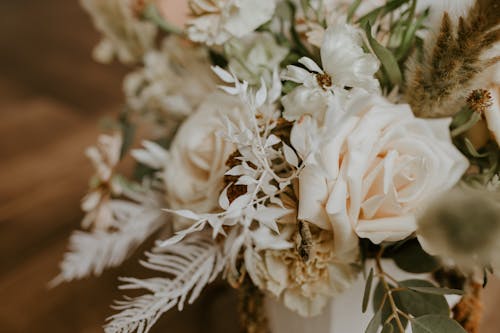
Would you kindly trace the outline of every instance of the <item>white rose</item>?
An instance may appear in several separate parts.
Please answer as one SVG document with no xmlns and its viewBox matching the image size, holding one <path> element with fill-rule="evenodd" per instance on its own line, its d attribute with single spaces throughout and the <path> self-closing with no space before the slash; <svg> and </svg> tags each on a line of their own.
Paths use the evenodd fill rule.
<svg viewBox="0 0 500 333">
<path fill-rule="evenodd" d="M 275 0 L 190 0 L 189 4 L 195 16 L 195 18 L 188 21 L 187 33 L 190 39 L 196 42 L 203 42 L 209 45 L 221 45 L 232 37 L 240 38 L 250 33 L 272 18 L 276 5 Z"/>
<path fill-rule="evenodd" d="M 368 238 L 375 243 L 400 240 L 408 236 L 416 230 L 415 212 L 431 197 L 454 186 L 468 167 L 468 162 L 451 143 L 449 132 L 450 119 L 421 119 L 415 118 L 409 106 L 391 104 L 382 97 L 355 92 L 346 108 L 348 115 L 336 128 L 331 138 L 325 140 L 320 146 L 316 156 L 317 163 L 306 166 L 300 176 L 299 218 L 313 223 L 322 228 L 333 229 L 336 247 L 341 251 L 357 245 L 355 233 L 362 238 Z M 299 121 L 296 126 L 308 123 Z M 294 132 L 301 132 L 298 127 Z"/>
<path fill-rule="evenodd" d="M 166 168 L 164 176 L 167 192 L 167 200 L 171 209 L 188 209 L 198 213 L 205 213 L 213 211 L 217 206 L 218 198 L 223 186 L 223 176 L 227 168 L 225 164 L 228 158 L 236 149 L 233 144 L 226 141 L 219 133 L 225 129 L 225 117 L 238 123 L 241 118 L 244 110 L 240 101 L 235 97 L 219 91 L 208 96 L 195 113 L 188 118 L 180 127 L 171 145 L 169 163 Z"/>
</svg>

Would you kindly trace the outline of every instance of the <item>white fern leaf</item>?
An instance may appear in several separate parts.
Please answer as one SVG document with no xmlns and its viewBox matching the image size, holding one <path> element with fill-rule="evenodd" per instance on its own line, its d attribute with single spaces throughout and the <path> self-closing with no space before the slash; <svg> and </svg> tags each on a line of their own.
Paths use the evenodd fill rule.
<svg viewBox="0 0 500 333">
<path fill-rule="evenodd" d="M 50 282 L 52 286 L 65 282 L 86 277 L 92 275 L 99 275 L 107 268 L 119 266 L 141 244 L 154 232 L 168 221 L 168 217 L 159 207 L 147 204 L 143 202 L 138 203 L 122 200 L 111 200 L 109 204 L 114 220 L 112 224 L 116 230 L 111 231 L 95 230 L 91 232 L 75 231 L 70 238 L 68 251 L 60 264 L 60 274 Z"/>
<path fill-rule="evenodd" d="M 215 279 L 222 270 L 226 260 L 219 245 L 206 233 L 198 233 L 185 238 L 181 243 L 164 248 L 156 248 L 153 253 L 149 253 L 147 261 L 142 264 L 151 269 L 164 273 L 170 277 L 146 279 L 125 278 L 121 279 L 127 284 L 121 286 L 121 289 L 145 289 L 151 293 L 134 298 L 127 298 L 123 301 L 117 302 L 115 308 L 122 311 L 109 318 L 109 322 L 105 328 L 106 333 L 147 333 L 162 314 L 176 306 L 181 310 L 187 300 L 188 304 L 193 303 L 204 287 Z"/>
</svg>

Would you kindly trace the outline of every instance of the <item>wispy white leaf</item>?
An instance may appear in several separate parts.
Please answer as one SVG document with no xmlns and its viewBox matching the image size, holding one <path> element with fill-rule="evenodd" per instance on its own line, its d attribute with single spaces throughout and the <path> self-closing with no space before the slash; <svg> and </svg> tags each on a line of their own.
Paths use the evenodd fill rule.
<svg viewBox="0 0 500 333">
<path fill-rule="evenodd" d="M 230 205 L 229 199 L 227 195 L 227 191 L 230 185 L 227 185 L 219 196 L 219 205 L 222 209 L 227 210 L 229 207 L 229 203 Z"/>
<path fill-rule="evenodd" d="M 61 273 L 51 282 L 53 286 L 65 281 L 83 278 L 92 275 L 99 275 L 107 268 L 119 266 L 140 245 L 153 233 L 168 220 L 167 215 L 162 213 L 159 207 L 151 207 L 141 203 L 137 204 L 121 200 L 116 200 L 111 202 L 110 206 L 117 221 L 116 225 L 118 229 L 112 232 L 101 231 L 97 230 L 92 232 L 77 231 L 72 234 L 69 244 L 69 249 L 60 265 Z"/>
<path fill-rule="evenodd" d="M 283 150 L 285 159 L 288 163 L 296 168 L 298 168 L 299 161 L 297 156 L 293 149 L 289 146 L 287 144 L 283 143 Z"/>
<path fill-rule="evenodd" d="M 255 98 L 255 103 L 257 108 L 261 107 L 265 102 L 267 98 L 267 89 L 263 77 L 261 80 L 261 86 L 257 92 Z"/>
<path fill-rule="evenodd" d="M 169 278 L 164 277 L 141 280 L 132 278 L 122 278 L 125 284 L 120 287 L 125 290 L 146 289 L 150 293 L 134 298 L 126 298 L 122 301 L 116 302 L 115 308 L 122 311 L 110 317 L 105 329 L 106 333 L 147 333 L 162 314 L 176 306 L 182 311 L 186 299 L 189 304 L 194 302 L 204 287 L 220 273 L 225 265 L 226 257 L 222 255 L 220 247 L 207 234 L 199 234 L 188 237 L 181 243 L 166 248 L 158 249 L 153 253 L 148 254 L 148 260 L 142 264 L 148 268 L 173 277 Z"/>
<path fill-rule="evenodd" d="M 182 230 L 178 232 L 173 236 L 166 240 L 158 242 L 158 247 L 168 247 L 176 244 L 183 240 L 185 237 L 189 235 L 200 231 L 204 229 L 205 226 L 207 221 L 206 219 L 202 219 L 193 224 L 192 226 L 186 229 Z"/>
<path fill-rule="evenodd" d="M 276 136 L 273 134 L 271 134 L 266 140 L 264 147 L 270 147 L 276 144 L 281 142 L 281 139 Z"/>
<path fill-rule="evenodd" d="M 234 77 L 227 71 L 218 66 L 212 66 L 212 69 L 217 76 L 223 81 L 227 83 L 234 83 L 235 81 Z"/>
</svg>

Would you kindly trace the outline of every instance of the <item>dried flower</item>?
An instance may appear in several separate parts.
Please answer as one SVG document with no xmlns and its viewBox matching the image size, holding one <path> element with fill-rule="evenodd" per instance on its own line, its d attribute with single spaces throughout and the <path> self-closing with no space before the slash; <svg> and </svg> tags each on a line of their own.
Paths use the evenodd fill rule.
<svg viewBox="0 0 500 333">
<path fill-rule="evenodd" d="M 144 67 L 128 74 L 124 81 L 124 90 L 127 98 L 127 102 L 131 109 L 141 113 L 151 115 L 160 120 L 180 120 L 193 113 L 204 98 L 216 89 L 216 80 L 210 69 L 210 64 L 207 51 L 198 47 L 183 45 L 184 41 L 178 37 L 172 36 L 164 39 L 161 50 L 151 50 L 144 57 Z"/>
<path fill-rule="evenodd" d="M 222 44 L 234 36 L 235 37 L 241 38 L 250 33 L 266 22 L 270 20 L 275 10 L 275 0 L 190 0 L 189 2 L 194 18 L 188 21 L 187 30 L 190 39 L 196 42 L 202 42 L 208 45 L 218 45 Z"/>
<path fill-rule="evenodd" d="M 311 239 L 310 260 L 303 261 L 296 247 L 280 251 L 270 250 L 264 252 L 264 259 L 267 276 L 264 287 L 277 297 L 281 298 L 287 307 L 303 316 L 311 316 L 318 315 L 328 303 L 329 298 L 347 289 L 356 278 L 359 272 L 354 265 L 357 260 L 357 249 L 347 255 L 338 256 L 333 245 L 334 241 L 330 232 L 311 226 Z M 291 234 L 298 248 L 301 241 L 298 230 Z"/>
<path fill-rule="evenodd" d="M 146 52 L 154 48 L 154 43 L 157 33 L 157 29 L 153 23 L 143 21 L 137 17 L 133 9 L 136 0 L 80 0 L 83 7 L 88 11 L 92 18 L 96 27 L 104 36 L 94 50 L 94 58 L 98 61 L 105 63 L 109 63 L 116 56 L 118 60 L 124 63 L 131 63 L 139 61 Z"/>
<path fill-rule="evenodd" d="M 498 240 L 500 236 L 500 206 L 497 194 L 478 189 L 474 189 L 466 187 L 459 187 L 451 191 L 444 193 L 440 199 L 435 201 L 418 219 L 418 231 L 419 239 L 425 250 L 434 255 L 438 255 L 444 259 L 450 261 L 466 272 L 470 273 L 482 268 L 491 266 L 500 268 L 500 244 Z"/>
</svg>

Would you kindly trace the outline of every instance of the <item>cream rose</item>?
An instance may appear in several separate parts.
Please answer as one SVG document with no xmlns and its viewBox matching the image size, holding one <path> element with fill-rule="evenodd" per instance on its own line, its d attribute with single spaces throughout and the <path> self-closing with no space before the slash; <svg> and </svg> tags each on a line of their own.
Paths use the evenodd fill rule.
<svg viewBox="0 0 500 333">
<path fill-rule="evenodd" d="M 205 101 L 201 103 L 196 112 L 181 125 L 171 145 L 169 163 L 165 169 L 164 178 L 166 184 L 168 205 L 173 209 L 188 209 L 198 213 L 205 213 L 213 211 L 217 206 L 218 197 L 223 185 L 223 176 L 227 168 L 225 164 L 230 154 L 234 152 L 235 148 L 233 144 L 228 142 L 218 134 L 225 129 L 224 117 L 238 123 L 243 113 L 243 106 L 237 98 L 221 92 L 217 92 L 208 96 Z"/>
<path fill-rule="evenodd" d="M 368 239 L 377 244 L 383 241 L 398 241 L 408 236 L 416 230 L 415 212 L 431 197 L 454 186 L 468 167 L 468 162 L 451 143 L 449 132 L 450 119 L 419 119 L 414 116 L 409 106 L 404 104 L 396 105 L 379 96 L 355 92 L 346 108 L 347 116 L 336 126 L 332 136 L 321 144 L 315 158 L 316 162 L 306 166 L 300 176 L 299 205 L 299 219 L 308 221 L 326 229 L 333 229 L 336 247 L 345 250 L 357 245 L 356 236 Z M 298 122 L 294 131 L 300 131 L 300 127 L 304 122 Z"/>
</svg>

